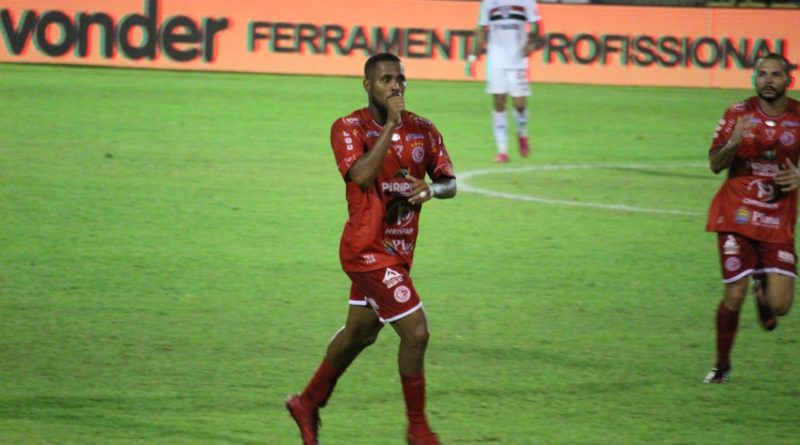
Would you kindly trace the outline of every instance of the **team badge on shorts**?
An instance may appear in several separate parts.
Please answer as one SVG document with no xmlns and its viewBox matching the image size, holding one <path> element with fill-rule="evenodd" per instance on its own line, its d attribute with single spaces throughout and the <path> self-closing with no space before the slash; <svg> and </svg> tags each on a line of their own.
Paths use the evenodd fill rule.
<svg viewBox="0 0 800 445">
<path fill-rule="evenodd" d="M 411 292 L 409 288 L 405 286 L 400 286 L 394 290 L 394 299 L 400 303 L 404 303 L 408 301 L 411 296 Z"/>
<path fill-rule="evenodd" d="M 724 265 L 725 269 L 729 271 L 734 272 L 740 269 L 742 264 L 741 265 L 741 260 L 737 257 L 730 257 L 725 260 Z"/>
</svg>

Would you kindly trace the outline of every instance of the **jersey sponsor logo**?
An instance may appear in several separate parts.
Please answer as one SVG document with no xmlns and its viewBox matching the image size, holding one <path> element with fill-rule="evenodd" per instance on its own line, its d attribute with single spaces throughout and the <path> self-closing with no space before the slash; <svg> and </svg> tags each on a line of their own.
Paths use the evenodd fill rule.
<svg viewBox="0 0 800 445">
<path fill-rule="evenodd" d="M 401 252 L 407 254 L 412 252 L 414 248 L 414 244 L 412 242 L 401 239 L 391 239 L 391 246 L 395 252 Z"/>
<path fill-rule="evenodd" d="M 404 149 L 405 148 L 403 144 L 393 144 L 392 147 L 393 149 L 397 155 L 398 156 L 402 156 Z"/>
<path fill-rule="evenodd" d="M 723 255 L 738 255 L 740 251 L 739 245 L 736 241 L 735 237 L 732 235 L 727 235 L 726 240 L 723 245 Z"/>
<path fill-rule="evenodd" d="M 773 129 L 766 129 L 765 132 L 766 137 L 770 140 L 774 139 L 776 134 L 777 130 Z M 772 121 L 767 121 L 768 126 L 770 124 L 768 123 Z M 773 121 L 772 126 L 774 126 L 775 125 Z"/>
<path fill-rule="evenodd" d="M 390 236 L 407 235 L 412 235 L 414 232 L 414 228 L 410 227 L 403 227 L 399 228 L 386 228 L 385 230 L 385 234 Z"/>
<path fill-rule="evenodd" d="M 784 262 L 791 264 L 795 264 L 795 256 L 790 252 L 782 250 L 778 250 L 778 260 Z"/>
<path fill-rule="evenodd" d="M 781 218 L 776 216 L 770 216 L 761 212 L 757 211 L 753 211 L 751 220 L 751 224 L 767 228 L 775 229 L 780 228 Z"/>
<path fill-rule="evenodd" d="M 764 202 L 748 198 L 745 198 L 741 201 L 746 204 L 767 209 L 778 209 L 780 204 L 776 203 Z"/>
<path fill-rule="evenodd" d="M 418 146 L 413 149 L 412 153 L 412 157 L 415 162 L 419 163 L 423 162 L 425 153 L 423 148 L 419 146 Z"/>
<path fill-rule="evenodd" d="M 733 272 L 738 271 L 741 267 L 741 260 L 737 257 L 730 257 L 725 260 L 724 264 L 725 270 Z"/>
<path fill-rule="evenodd" d="M 384 192 L 405 194 L 409 194 L 411 192 L 412 188 L 411 184 L 407 182 L 381 182 L 381 190 Z"/>
<path fill-rule="evenodd" d="M 408 301 L 411 296 L 411 292 L 409 288 L 405 286 L 400 286 L 395 289 L 394 294 L 394 299 L 400 303 L 404 303 Z"/>
<path fill-rule="evenodd" d="M 392 269 L 387 267 L 385 273 L 383 280 L 383 283 L 390 289 L 403 281 L 404 279 L 403 275 L 396 271 Z"/>
<path fill-rule="evenodd" d="M 775 163 L 766 163 L 762 162 L 750 161 L 748 164 L 751 171 L 754 175 L 765 176 L 772 177 L 778 173 L 779 169 L 779 165 Z M 748 190 L 755 185 L 751 182 L 748 186 Z M 770 155 L 769 151 L 765 153 L 765 157 L 769 157 Z M 759 182 L 762 180 L 756 180 Z"/>
<path fill-rule="evenodd" d="M 791 132 L 785 131 L 781 134 L 779 139 L 782 145 L 790 146 L 794 144 L 796 140 L 794 134 Z"/>
<path fill-rule="evenodd" d="M 735 211 L 734 219 L 737 224 L 745 224 L 749 223 L 751 215 L 749 210 L 745 208 L 741 207 Z"/>
<path fill-rule="evenodd" d="M 747 186 L 748 192 L 752 193 L 755 187 L 756 199 L 767 202 L 774 200 L 775 196 L 775 188 L 771 184 L 765 183 L 762 179 L 758 179 L 749 182 Z"/>
<path fill-rule="evenodd" d="M 492 25 L 493 29 L 498 30 L 507 30 L 516 31 L 521 29 L 523 25 L 519 24 L 499 24 L 497 25 Z"/>
</svg>

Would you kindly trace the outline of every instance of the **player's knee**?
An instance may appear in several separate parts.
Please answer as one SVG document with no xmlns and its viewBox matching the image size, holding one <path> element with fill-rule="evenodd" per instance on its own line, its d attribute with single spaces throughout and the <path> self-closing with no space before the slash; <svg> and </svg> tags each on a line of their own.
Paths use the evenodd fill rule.
<svg viewBox="0 0 800 445">
<path fill-rule="evenodd" d="M 413 330 L 406 336 L 406 340 L 409 345 L 417 348 L 424 349 L 427 345 L 430 338 L 430 334 L 427 328 L 423 326 Z"/>
<path fill-rule="evenodd" d="M 784 316 L 788 314 L 791 308 L 791 301 L 786 300 L 788 301 L 783 301 L 776 305 L 777 306 L 772 307 L 773 312 L 777 315 L 780 316 Z"/>
</svg>

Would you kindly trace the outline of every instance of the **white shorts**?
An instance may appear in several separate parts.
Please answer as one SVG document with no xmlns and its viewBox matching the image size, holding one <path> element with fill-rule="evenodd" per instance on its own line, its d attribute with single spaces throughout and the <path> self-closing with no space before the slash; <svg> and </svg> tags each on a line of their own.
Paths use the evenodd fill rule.
<svg viewBox="0 0 800 445">
<path fill-rule="evenodd" d="M 527 69 L 489 69 L 487 72 L 486 92 L 490 94 L 509 94 L 513 97 L 525 97 L 530 96 L 530 83 Z"/>
</svg>

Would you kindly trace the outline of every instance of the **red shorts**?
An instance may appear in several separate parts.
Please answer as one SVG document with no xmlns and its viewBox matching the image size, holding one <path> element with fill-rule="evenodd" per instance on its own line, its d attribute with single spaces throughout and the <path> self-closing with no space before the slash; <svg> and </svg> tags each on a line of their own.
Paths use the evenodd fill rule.
<svg viewBox="0 0 800 445">
<path fill-rule="evenodd" d="M 730 283 L 738 280 L 750 274 L 757 273 L 776 273 L 793 277 L 797 276 L 795 247 L 793 243 L 771 243 L 754 240 L 735 233 L 729 233 L 719 232 L 718 237 L 718 246 L 722 268 L 723 282 Z"/>
<path fill-rule="evenodd" d="M 422 307 L 420 298 L 414 287 L 407 268 L 403 264 L 366 272 L 346 272 L 352 282 L 349 300 L 350 305 L 365 306 L 369 304 L 384 323 L 395 321 L 408 315 Z"/>
</svg>

